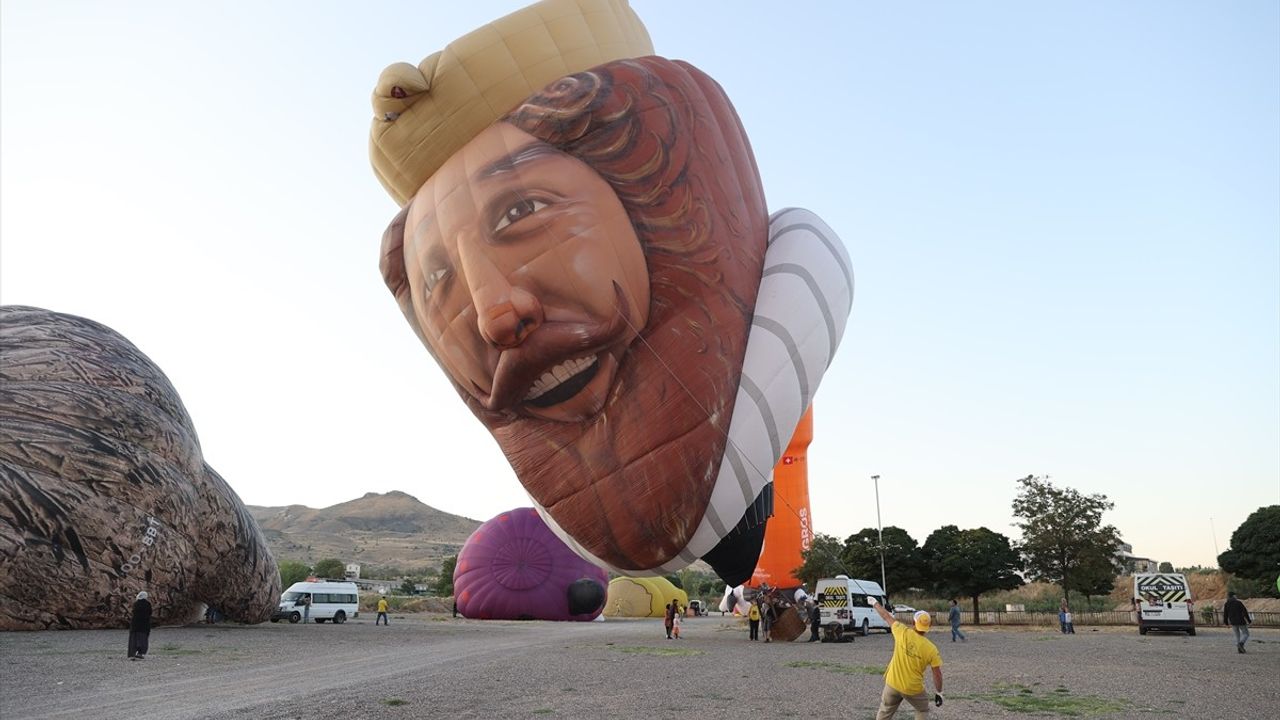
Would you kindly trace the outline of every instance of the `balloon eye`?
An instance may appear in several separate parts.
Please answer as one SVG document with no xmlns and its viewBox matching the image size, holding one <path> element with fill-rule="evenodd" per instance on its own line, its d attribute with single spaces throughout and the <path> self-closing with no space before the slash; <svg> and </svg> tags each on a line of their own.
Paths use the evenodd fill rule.
<svg viewBox="0 0 1280 720">
<path fill-rule="evenodd" d="M 393 98 L 402 99 L 407 97 L 407 93 L 402 87 L 398 86 L 393 86 L 391 90 L 391 95 Z"/>
<path fill-rule="evenodd" d="M 425 286 L 428 296 L 448 273 L 448 268 L 439 268 L 428 273 L 425 279 Z"/>
<path fill-rule="evenodd" d="M 499 231 L 533 214 L 547 206 L 546 202 L 530 199 L 522 199 L 515 202 L 505 210 L 495 226 L 493 231 Z"/>
</svg>

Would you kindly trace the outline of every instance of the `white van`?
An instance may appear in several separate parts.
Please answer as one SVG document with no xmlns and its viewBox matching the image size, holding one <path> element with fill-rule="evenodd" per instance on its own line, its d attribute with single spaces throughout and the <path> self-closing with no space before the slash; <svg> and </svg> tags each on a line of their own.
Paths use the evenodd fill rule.
<svg viewBox="0 0 1280 720">
<path fill-rule="evenodd" d="M 271 622 L 287 620 L 291 623 L 297 623 L 306 616 L 317 624 L 330 620 L 339 625 L 348 619 L 358 617 L 359 598 L 357 586 L 352 582 L 305 581 L 292 584 L 282 595 L 279 605 L 272 615 Z M 305 609 L 303 600 L 310 602 L 309 614 Z"/>
<path fill-rule="evenodd" d="M 1151 630 L 1185 631 L 1192 636 L 1196 635 L 1191 592 L 1185 575 L 1176 573 L 1138 573 L 1133 576 L 1134 583 L 1133 602 L 1140 634 L 1145 635 Z"/>
<path fill-rule="evenodd" d="M 873 609 L 867 601 L 868 596 L 874 597 L 882 604 L 886 603 L 885 593 L 879 584 L 871 580 L 851 579 L 844 574 L 832 578 L 824 578 L 817 581 L 815 593 L 820 610 L 820 616 L 823 629 L 823 641 L 841 641 L 845 632 L 857 631 L 865 636 L 872 628 L 882 629 L 888 632 L 891 628 Z"/>
</svg>

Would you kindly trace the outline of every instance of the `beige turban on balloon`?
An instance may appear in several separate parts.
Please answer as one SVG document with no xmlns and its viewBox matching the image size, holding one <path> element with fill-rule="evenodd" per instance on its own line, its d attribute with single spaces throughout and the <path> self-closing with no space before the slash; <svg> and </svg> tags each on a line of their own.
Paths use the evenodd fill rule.
<svg viewBox="0 0 1280 720">
<path fill-rule="evenodd" d="M 521 101 L 557 79 L 612 61 L 654 54 L 648 32 L 625 0 L 544 0 L 506 16 L 457 39 L 415 66 L 401 61 L 382 71 L 372 97 L 374 116 L 370 137 L 370 155 L 375 174 L 398 204 L 403 206 L 447 159 L 488 126 L 515 108 Z"/>
</svg>

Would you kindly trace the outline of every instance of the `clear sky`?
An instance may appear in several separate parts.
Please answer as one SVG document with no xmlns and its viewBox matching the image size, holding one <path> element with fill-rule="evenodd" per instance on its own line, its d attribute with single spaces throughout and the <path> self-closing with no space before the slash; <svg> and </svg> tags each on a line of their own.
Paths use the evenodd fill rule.
<svg viewBox="0 0 1280 720">
<path fill-rule="evenodd" d="M 1275 2 L 684 3 L 634 0 L 659 54 L 695 63 L 727 88 L 751 137 L 771 209 L 800 205 L 816 211 L 845 239 L 858 278 L 853 313 L 842 346 L 817 396 L 810 478 L 815 530 L 842 537 L 877 523 L 871 474 L 880 474 L 882 521 L 905 528 L 920 542 L 941 524 L 988 527 L 1016 538 L 1010 513 L 1016 478 L 1034 473 L 1116 502 L 1107 516 L 1139 554 L 1180 564 L 1212 564 L 1218 548 L 1251 511 L 1280 501 L 1280 8 Z M 0 13 L 0 300 L 87 316 L 121 331 L 168 373 L 193 418 L 207 459 L 249 504 L 327 506 L 372 491 L 405 490 L 433 506 L 481 520 L 529 502 L 494 441 L 468 412 L 405 322 L 377 271 L 380 234 L 397 208 L 375 180 L 366 157 L 371 91 L 382 67 L 416 61 L 524 2 L 56 2 L 4 0 Z"/>
</svg>

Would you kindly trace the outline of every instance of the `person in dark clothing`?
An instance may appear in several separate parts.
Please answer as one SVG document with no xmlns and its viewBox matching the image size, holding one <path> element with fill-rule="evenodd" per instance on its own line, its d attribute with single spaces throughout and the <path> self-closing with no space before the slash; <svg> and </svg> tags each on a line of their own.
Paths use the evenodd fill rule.
<svg viewBox="0 0 1280 720">
<path fill-rule="evenodd" d="M 962 642 L 966 642 L 966 635 L 960 630 L 961 618 L 961 612 L 958 608 L 958 601 L 952 598 L 948 617 L 951 628 L 952 642 L 954 642 L 958 639 Z"/>
<path fill-rule="evenodd" d="M 821 624 L 821 613 L 820 608 L 816 602 L 811 600 L 810 607 L 811 636 L 808 642 L 818 641 Z"/>
<path fill-rule="evenodd" d="M 672 639 L 672 633 L 677 604 L 675 600 L 672 600 L 670 604 L 666 606 L 664 623 L 666 632 L 667 639 Z"/>
<path fill-rule="evenodd" d="M 148 599 L 148 594 L 144 591 L 139 592 L 133 605 L 130 623 L 130 631 L 128 641 L 128 658 L 135 660 L 143 660 L 148 650 L 152 606 Z"/>
<path fill-rule="evenodd" d="M 1246 653 L 1245 646 L 1248 642 L 1249 634 L 1248 626 L 1249 622 L 1248 611 L 1241 601 L 1237 599 L 1235 592 L 1229 592 L 1228 599 L 1223 607 L 1224 623 L 1231 626 L 1236 640 L 1238 653 Z"/>
</svg>

